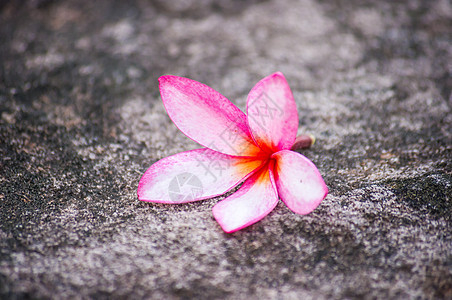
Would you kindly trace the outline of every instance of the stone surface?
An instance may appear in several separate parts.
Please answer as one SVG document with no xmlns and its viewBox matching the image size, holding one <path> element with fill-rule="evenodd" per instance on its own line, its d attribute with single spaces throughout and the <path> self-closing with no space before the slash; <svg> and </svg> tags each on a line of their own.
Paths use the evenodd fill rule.
<svg viewBox="0 0 452 300">
<path fill-rule="evenodd" d="M 452 149 L 452 4 L 446 0 L 382 1 L 343 0 L 327 1 L 302 0 L 298 1 L 162 1 L 74 1 L 0 1 L 0 297 L 7 299 L 48 298 L 262 299 L 357 299 L 452 298 L 452 239 L 451 235 Z M 247 93 L 259 79 L 277 70 L 284 72 L 291 86 L 299 109 L 301 131 L 316 135 L 315 147 L 302 152 L 317 164 L 331 192 L 314 213 L 299 217 L 281 204 L 261 222 L 233 234 L 224 234 L 211 215 L 211 208 L 220 198 L 177 206 L 140 203 L 135 192 L 142 173 L 157 159 L 199 146 L 181 134 L 168 118 L 159 97 L 157 77 L 168 73 L 186 76 L 214 87 L 244 110 Z"/>
</svg>

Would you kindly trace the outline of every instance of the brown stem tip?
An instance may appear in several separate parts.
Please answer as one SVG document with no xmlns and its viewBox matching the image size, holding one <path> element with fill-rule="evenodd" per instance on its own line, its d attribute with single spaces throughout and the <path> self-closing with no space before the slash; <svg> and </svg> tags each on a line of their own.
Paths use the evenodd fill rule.
<svg viewBox="0 0 452 300">
<path fill-rule="evenodd" d="M 297 136 L 295 141 L 292 147 L 291 146 L 291 150 L 295 150 L 306 149 L 310 148 L 315 142 L 315 137 L 312 135 L 306 135 L 302 134 L 302 135 Z"/>
</svg>

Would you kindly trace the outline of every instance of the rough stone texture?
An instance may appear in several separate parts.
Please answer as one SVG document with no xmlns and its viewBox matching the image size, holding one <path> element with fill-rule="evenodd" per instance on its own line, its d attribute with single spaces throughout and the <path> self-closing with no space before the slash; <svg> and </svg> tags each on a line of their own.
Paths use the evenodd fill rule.
<svg viewBox="0 0 452 300">
<path fill-rule="evenodd" d="M 452 154 L 452 95 L 452 2 L 445 0 L 381 1 L 344 0 L 256 1 L 139 1 L 75 1 L 25 0 L 0 2 L 0 296 L 5 299 L 48 298 L 263 299 L 366 299 L 452 298 Z M 234 234 L 224 234 L 211 215 L 211 208 L 220 198 L 179 206 L 144 204 L 136 199 L 136 188 L 142 173 L 157 159 L 199 146 L 181 134 L 168 118 L 159 97 L 157 77 L 169 73 L 190 77 L 216 88 L 243 109 L 247 93 L 259 79 L 277 70 L 284 72 L 293 90 L 300 114 L 300 132 L 310 132 L 318 138 L 314 148 L 302 152 L 317 164 L 331 192 L 326 199 L 311 215 L 298 216 L 281 204 L 261 222 Z"/>
</svg>

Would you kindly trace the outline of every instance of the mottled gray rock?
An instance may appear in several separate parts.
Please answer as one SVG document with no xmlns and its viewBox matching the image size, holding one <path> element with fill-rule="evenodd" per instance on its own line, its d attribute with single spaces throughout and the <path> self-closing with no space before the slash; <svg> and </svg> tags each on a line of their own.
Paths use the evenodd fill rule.
<svg viewBox="0 0 452 300">
<path fill-rule="evenodd" d="M 451 235 L 452 149 L 452 4 L 446 0 L 384 1 L 216 1 L 64 1 L 0 1 L 0 297 L 7 299 L 38 298 L 138 298 L 172 299 L 185 298 L 252 299 L 452 298 L 452 239 Z M 157 77 L 169 73 L 190 77 L 216 88 L 243 109 L 247 93 L 259 79 L 277 70 L 284 72 L 294 92 L 300 114 L 300 131 L 314 134 L 318 139 L 313 148 L 302 152 L 317 164 L 331 192 L 314 213 L 299 217 L 281 204 L 261 222 L 233 234 L 224 234 L 211 215 L 211 208 L 220 198 L 175 207 L 138 202 L 135 189 L 142 174 L 155 160 L 199 146 L 181 134 L 168 118 L 159 97 Z"/>
</svg>

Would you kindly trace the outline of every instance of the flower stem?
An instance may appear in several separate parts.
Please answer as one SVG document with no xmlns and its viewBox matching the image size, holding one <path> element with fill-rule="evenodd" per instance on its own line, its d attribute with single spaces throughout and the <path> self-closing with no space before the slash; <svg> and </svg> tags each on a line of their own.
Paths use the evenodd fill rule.
<svg viewBox="0 0 452 300">
<path fill-rule="evenodd" d="M 292 147 L 291 146 L 291 150 L 296 150 L 307 149 L 314 145 L 315 141 L 315 137 L 312 135 L 306 135 L 302 134 L 302 135 L 297 136 L 295 141 Z"/>
</svg>

